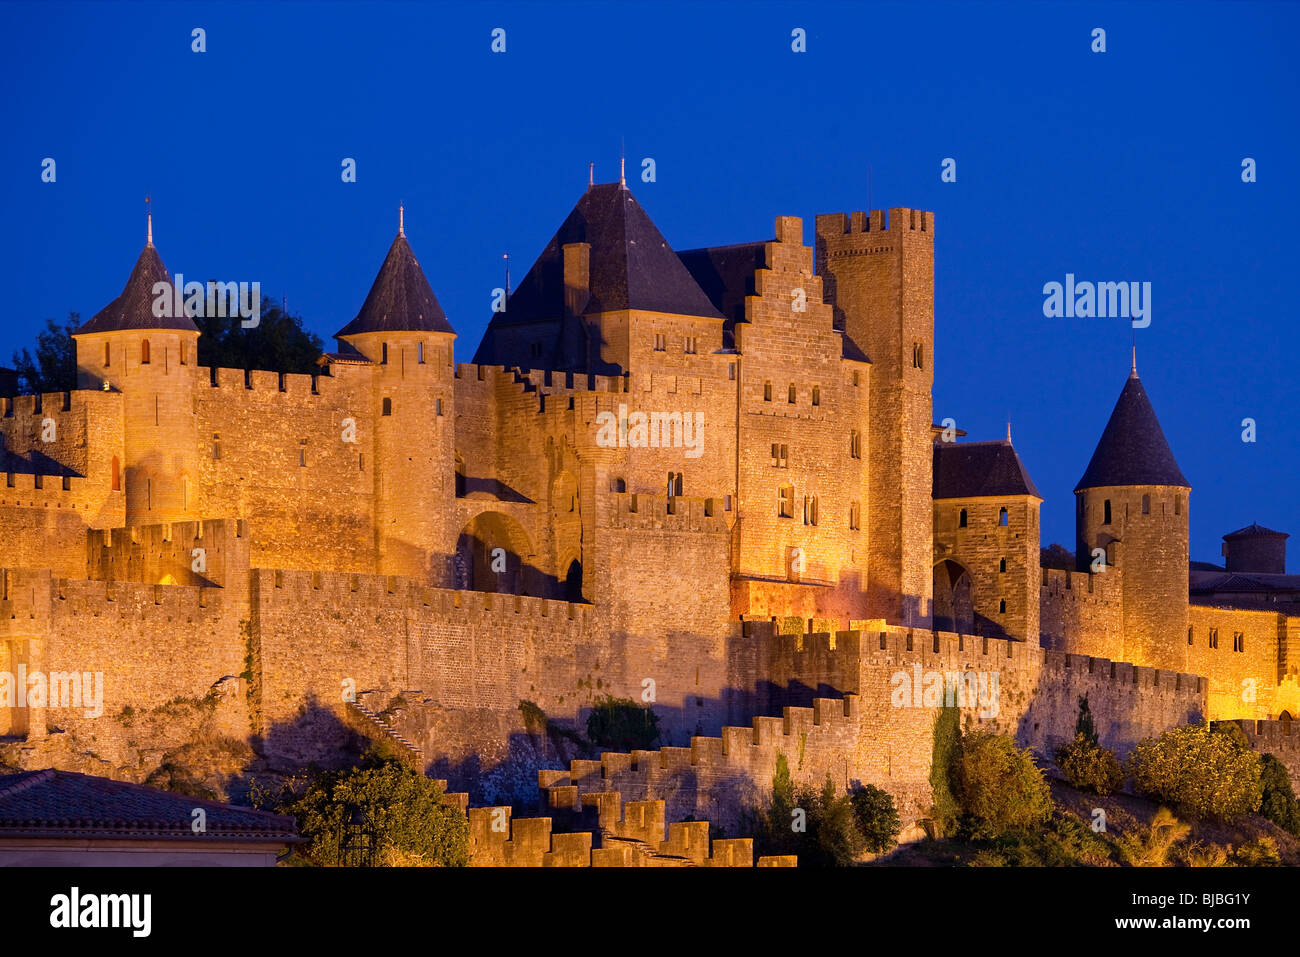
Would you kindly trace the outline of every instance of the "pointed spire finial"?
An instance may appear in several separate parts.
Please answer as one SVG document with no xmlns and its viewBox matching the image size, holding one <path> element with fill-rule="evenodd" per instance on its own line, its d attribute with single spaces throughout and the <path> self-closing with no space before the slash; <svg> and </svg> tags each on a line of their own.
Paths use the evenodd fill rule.
<svg viewBox="0 0 1300 957">
<path fill-rule="evenodd" d="M 626 188 L 625 171 L 625 140 L 621 136 L 620 141 L 620 187 Z"/>
<path fill-rule="evenodd" d="M 509 252 L 503 254 L 503 258 L 505 262 L 505 294 L 508 299 L 510 291 Z"/>
<path fill-rule="evenodd" d="M 153 247 L 152 226 L 151 203 L 151 198 L 148 194 L 146 197 L 147 215 L 147 246 Z"/>
<path fill-rule="evenodd" d="M 1136 359 L 1136 346 L 1134 342 L 1132 350 L 1131 377 L 1137 378 Z"/>
<path fill-rule="evenodd" d="M 1011 423 L 1009 419 L 1007 422 L 1006 435 L 1006 439 L 1007 443 L 1011 443 L 1012 439 L 1011 432 Z"/>
<path fill-rule="evenodd" d="M 399 204 L 399 231 L 398 235 L 404 237 L 404 205 Z"/>
<path fill-rule="evenodd" d="M 594 187 L 594 161 L 589 163 L 589 188 Z"/>
</svg>

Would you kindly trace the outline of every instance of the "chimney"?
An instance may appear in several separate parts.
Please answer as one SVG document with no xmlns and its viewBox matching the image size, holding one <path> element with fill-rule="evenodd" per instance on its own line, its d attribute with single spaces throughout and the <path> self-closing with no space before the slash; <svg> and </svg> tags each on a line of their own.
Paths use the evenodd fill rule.
<svg viewBox="0 0 1300 957">
<path fill-rule="evenodd" d="M 591 246 L 587 243 L 569 243 L 562 246 L 563 263 L 564 305 L 559 358 L 560 367 L 569 371 L 586 371 L 588 358 L 588 338 L 585 324 L 581 318 L 591 301 L 590 276 L 590 258 Z"/>
<path fill-rule="evenodd" d="M 564 304 L 566 318 L 573 316 L 581 316 L 585 311 L 591 295 L 590 288 L 590 243 L 569 243 L 562 246 L 563 262 Z"/>
</svg>

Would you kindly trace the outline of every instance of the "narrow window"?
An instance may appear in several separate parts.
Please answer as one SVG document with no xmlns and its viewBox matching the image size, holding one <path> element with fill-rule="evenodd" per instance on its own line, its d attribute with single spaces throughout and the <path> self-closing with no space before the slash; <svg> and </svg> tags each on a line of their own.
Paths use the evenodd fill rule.
<svg viewBox="0 0 1300 957">
<path fill-rule="evenodd" d="M 141 345 L 141 364 L 150 364 L 150 341 L 147 339 L 143 339 Z"/>
<path fill-rule="evenodd" d="M 849 519 L 849 528 L 852 530 L 858 530 L 860 527 L 860 507 L 858 502 L 855 501 L 850 504 Z"/>
<path fill-rule="evenodd" d="M 299 457 L 299 467 L 306 468 L 305 451 L 306 440 L 300 440 Z"/>
<path fill-rule="evenodd" d="M 1218 636 L 1216 628 L 1210 628 L 1208 634 L 1208 647 L 1212 649 L 1217 649 L 1218 645 Z"/>
<path fill-rule="evenodd" d="M 778 501 L 778 513 L 780 518 L 792 518 L 793 514 L 793 487 L 789 484 L 780 486 Z"/>
<path fill-rule="evenodd" d="M 1005 507 L 1001 507 L 999 513 L 999 525 L 1004 527 L 1008 525 L 1008 511 Z"/>
<path fill-rule="evenodd" d="M 114 456 L 111 463 L 111 491 L 121 491 L 121 486 L 120 465 L 118 457 Z"/>
<path fill-rule="evenodd" d="M 392 399 L 386 396 L 382 401 L 382 416 L 390 416 L 392 412 Z"/>
<path fill-rule="evenodd" d="M 1104 501 L 1104 507 L 1103 524 L 1111 524 L 1112 518 L 1111 505 L 1111 501 L 1108 499 Z"/>
<path fill-rule="evenodd" d="M 999 603 L 999 613 L 1006 613 L 1006 600 L 1002 599 Z"/>
<path fill-rule="evenodd" d="M 820 406 L 820 388 L 817 386 L 813 386 L 812 393 L 811 404 L 814 406 Z"/>
<path fill-rule="evenodd" d="M 1007 570 L 1007 565 L 1006 558 L 1004 557 L 1000 559 L 999 566 L 999 572 L 1004 574 Z"/>
<path fill-rule="evenodd" d="M 381 349 L 381 364 L 387 364 L 388 360 L 388 344 L 383 342 Z"/>
<path fill-rule="evenodd" d="M 859 386 L 859 371 L 854 371 L 852 375 L 852 383 L 855 387 Z"/>
<path fill-rule="evenodd" d="M 1181 495 L 1175 495 L 1175 507 L 1174 511 L 1175 515 L 1181 515 Z"/>
<path fill-rule="evenodd" d="M 1193 644 L 1193 628 L 1189 626 L 1187 634 L 1187 644 L 1192 647 Z"/>
<path fill-rule="evenodd" d="M 763 389 L 763 400 L 766 402 L 770 402 L 772 398 L 772 387 L 770 382 L 765 382 Z"/>
<path fill-rule="evenodd" d="M 179 360 L 181 365 L 187 364 L 187 353 L 185 341 L 182 339 L 179 346 Z"/>
<path fill-rule="evenodd" d="M 781 468 L 788 468 L 788 446 L 785 444 L 781 444 L 779 454 L 779 463 Z"/>
<path fill-rule="evenodd" d="M 736 365 L 733 361 L 733 363 L 729 363 L 728 369 L 729 373 L 729 381 L 734 381 L 736 377 Z"/>
<path fill-rule="evenodd" d="M 221 456 L 221 451 L 220 438 L 219 434 L 214 434 L 212 448 L 212 457 L 214 461 L 220 460 Z"/>
<path fill-rule="evenodd" d="M 861 452 L 860 433 L 854 429 L 850 434 L 850 457 L 856 459 L 861 458 Z"/>
<path fill-rule="evenodd" d="M 110 344 L 106 341 L 104 344 L 104 356 L 103 365 L 107 368 L 110 364 Z"/>
<path fill-rule="evenodd" d="M 441 398 L 437 398 L 435 402 L 436 414 L 438 416 L 443 416 L 443 401 Z"/>
<path fill-rule="evenodd" d="M 424 353 L 424 343 L 421 341 L 417 343 L 417 364 L 425 364 Z"/>
<path fill-rule="evenodd" d="M 1143 494 L 1141 505 L 1142 514 L 1150 514 L 1150 496 L 1147 494 Z"/>
<path fill-rule="evenodd" d="M 959 528 L 965 528 L 968 524 L 968 515 L 966 509 L 961 509 L 959 515 Z"/>
<path fill-rule="evenodd" d="M 1234 652 L 1244 652 L 1244 633 L 1234 633 L 1234 646 L 1233 648 Z"/>
<path fill-rule="evenodd" d="M 796 404 L 796 388 L 794 384 L 791 384 L 788 389 L 788 404 Z"/>
</svg>

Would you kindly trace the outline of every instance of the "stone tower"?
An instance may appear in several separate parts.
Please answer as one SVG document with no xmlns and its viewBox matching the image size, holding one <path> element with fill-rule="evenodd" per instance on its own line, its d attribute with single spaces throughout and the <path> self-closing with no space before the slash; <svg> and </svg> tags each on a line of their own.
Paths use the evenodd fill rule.
<svg viewBox="0 0 1300 957">
<path fill-rule="evenodd" d="M 835 307 L 835 325 L 870 359 L 868 462 L 868 604 L 871 616 L 911 625 L 927 625 L 932 615 L 932 438 L 934 219 L 930 212 L 904 208 L 882 211 L 824 214 L 816 217 L 817 268 L 825 283 L 825 300 Z"/>
<path fill-rule="evenodd" d="M 190 318 L 153 243 L 150 216 L 147 242 L 121 294 L 72 334 L 76 344 L 78 388 L 119 392 L 123 398 L 123 462 L 113 464 L 112 486 L 125 492 L 125 522 L 143 524 L 190 520 L 199 517 L 198 446 L 195 404 L 198 328 Z"/>
<path fill-rule="evenodd" d="M 373 422 L 373 445 L 361 436 L 361 445 L 373 448 L 372 474 L 375 482 L 376 559 L 381 573 L 406 576 L 439 588 L 452 585 L 450 557 L 455 551 L 454 342 L 456 336 L 412 251 L 399 220 L 399 231 L 357 316 L 335 335 L 342 347 L 366 358 L 372 365 L 371 408 L 357 416 L 357 422 Z"/>
<path fill-rule="evenodd" d="M 1097 549 L 1105 550 L 1108 564 L 1117 564 L 1122 575 L 1123 659 L 1140 665 L 1178 670 L 1186 670 L 1189 561 L 1189 498 L 1191 487 L 1180 470 L 1137 373 L 1134 365 L 1088 466 L 1076 489 L 1077 560 L 1082 571 L 1091 567 Z"/>
</svg>

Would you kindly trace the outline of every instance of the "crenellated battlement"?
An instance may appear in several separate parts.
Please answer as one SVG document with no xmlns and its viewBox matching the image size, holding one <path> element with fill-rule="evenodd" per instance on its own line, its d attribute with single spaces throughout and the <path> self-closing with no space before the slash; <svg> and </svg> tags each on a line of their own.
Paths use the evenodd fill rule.
<svg viewBox="0 0 1300 957">
<path fill-rule="evenodd" d="M 1073 571 L 1042 567 L 1041 591 L 1043 598 L 1066 598 L 1076 601 L 1114 601 L 1119 599 L 1121 592 L 1121 572 L 1117 567 L 1108 566 L 1106 571 L 1097 573 Z"/>
<path fill-rule="evenodd" d="M 1300 728 L 1293 719 L 1239 720 L 1235 722 L 1245 733 L 1252 746 L 1258 750 L 1268 752 L 1300 752 Z"/>
<path fill-rule="evenodd" d="M 537 597 L 429 587 L 404 577 L 379 575 L 259 568 L 250 572 L 258 594 L 294 605 L 335 606 L 342 604 L 375 608 L 406 608 L 421 611 L 423 615 L 449 623 L 496 619 L 504 631 L 524 618 L 543 623 L 556 630 L 573 629 L 581 633 L 589 625 L 596 610 L 591 605 Z"/>
<path fill-rule="evenodd" d="M 338 392 L 342 386 L 337 378 L 326 374 L 277 373 L 272 371 L 205 367 L 197 367 L 198 386 L 238 393 L 242 392 L 277 393 L 293 398 L 303 398 L 326 395 Z"/>
<path fill-rule="evenodd" d="M 816 230 L 818 237 L 826 240 L 829 246 L 834 244 L 837 236 L 868 235 L 873 234 L 923 233 L 932 240 L 934 229 L 934 212 L 909 208 L 892 208 L 888 210 L 855 211 L 848 213 L 817 214 L 816 219 Z M 835 250 L 830 250 L 827 255 L 835 256 Z M 840 254 L 849 254 L 846 249 Z"/>
</svg>

